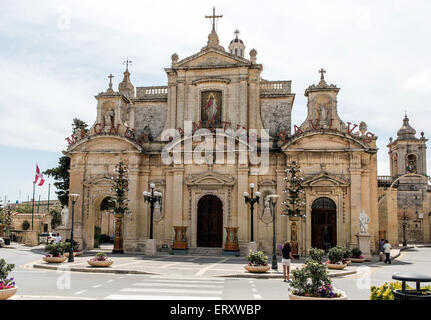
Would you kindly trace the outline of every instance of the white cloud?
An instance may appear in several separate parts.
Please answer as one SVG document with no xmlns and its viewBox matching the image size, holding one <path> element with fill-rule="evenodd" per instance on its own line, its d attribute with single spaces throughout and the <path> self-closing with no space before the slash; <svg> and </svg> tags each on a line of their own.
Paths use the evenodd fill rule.
<svg viewBox="0 0 431 320">
<path fill-rule="evenodd" d="M 431 93 L 431 68 L 427 68 L 413 75 L 406 80 L 405 80 L 402 87 L 413 92 L 420 93 Z"/>
</svg>

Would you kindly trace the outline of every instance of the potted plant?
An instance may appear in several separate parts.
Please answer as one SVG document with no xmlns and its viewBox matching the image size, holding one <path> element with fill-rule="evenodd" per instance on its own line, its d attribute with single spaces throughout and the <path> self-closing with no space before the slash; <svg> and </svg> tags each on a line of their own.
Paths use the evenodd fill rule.
<svg viewBox="0 0 431 320">
<path fill-rule="evenodd" d="M 305 263 L 305 267 L 294 269 L 292 273 L 293 277 L 292 283 L 289 292 L 289 296 L 290 300 L 347 300 L 345 293 L 337 289 L 333 286 L 327 270 L 324 264 L 321 263 L 312 259 L 307 259 Z"/>
<path fill-rule="evenodd" d="M 9 298 L 14 295 L 17 291 L 18 287 L 15 284 L 14 278 L 8 278 L 8 276 L 9 272 L 13 270 L 15 266 L 14 264 L 7 264 L 5 260 L 4 259 L 0 259 L 0 300 L 5 300 Z"/>
<path fill-rule="evenodd" d="M 326 264 L 329 269 L 336 269 L 340 270 L 345 268 L 348 264 L 345 264 L 343 258 L 344 254 L 344 250 L 340 247 L 337 246 L 330 249 L 328 253 L 328 257 L 329 259 L 326 263 Z"/>
<path fill-rule="evenodd" d="M 249 264 L 243 267 L 248 271 L 254 273 L 262 273 L 267 271 L 270 269 L 270 265 L 266 262 L 268 261 L 268 257 L 264 255 L 265 254 L 261 251 L 250 251 L 248 257 Z"/>
<path fill-rule="evenodd" d="M 48 253 L 43 257 L 43 260 L 49 263 L 61 263 L 67 260 L 67 257 L 63 256 L 66 246 L 65 244 L 60 242 L 61 243 L 54 244 L 50 244 L 45 247 L 45 251 Z"/>
<path fill-rule="evenodd" d="M 351 255 L 350 260 L 355 263 L 361 263 L 365 261 L 365 259 L 362 255 L 361 256 L 362 252 L 361 250 L 357 248 L 353 248 L 351 251 Z"/>
<path fill-rule="evenodd" d="M 77 241 L 73 240 L 72 245 L 73 251 L 73 255 L 76 256 L 82 255 L 83 252 L 80 250 L 79 249 L 79 244 Z M 69 257 L 70 245 L 70 241 L 68 238 L 65 243 L 65 249 L 64 256 Z"/>
<path fill-rule="evenodd" d="M 323 257 L 325 253 L 326 252 L 322 249 L 314 248 L 310 248 L 309 250 L 310 258 L 314 261 L 321 263 Z"/>
<path fill-rule="evenodd" d="M 343 249 L 344 253 L 343 257 L 344 261 L 347 265 L 351 264 L 352 261 L 350 260 L 351 254 L 351 250 L 349 248 L 345 247 L 341 248 Z"/>
<path fill-rule="evenodd" d="M 110 266 L 114 262 L 113 260 L 108 258 L 106 254 L 102 252 L 98 252 L 95 256 L 87 261 L 89 265 L 93 266 L 94 267 L 106 267 Z"/>
</svg>

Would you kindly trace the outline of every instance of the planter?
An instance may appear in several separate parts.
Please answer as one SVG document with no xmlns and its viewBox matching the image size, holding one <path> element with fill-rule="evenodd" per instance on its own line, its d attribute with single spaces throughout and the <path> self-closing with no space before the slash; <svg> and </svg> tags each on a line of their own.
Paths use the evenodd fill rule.
<svg viewBox="0 0 431 320">
<path fill-rule="evenodd" d="M 350 258 L 351 261 L 355 263 L 361 263 L 365 262 L 365 258 Z"/>
<path fill-rule="evenodd" d="M 347 296 L 344 296 L 331 298 L 315 297 L 299 296 L 292 294 L 289 291 L 289 299 L 292 300 L 319 300 L 323 301 L 328 300 L 347 300 Z"/>
<path fill-rule="evenodd" d="M 108 267 L 113 264 L 114 261 L 110 259 L 108 259 L 104 261 L 99 261 L 89 260 L 87 261 L 89 265 L 93 266 L 94 267 Z"/>
<path fill-rule="evenodd" d="M 0 300 L 5 300 L 9 298 L 14 295 L 17 291 L 18 287 L 13 287 L 15 288 L 0 290 Z"/>
<path fill-rule="evenodd" d="M 350 260 L 346 260 L 346 264 L 349 265 L 353 262 Z"/>
<path fill-rule="evenodd" d="M 243 267 L 248 271 L 252 273 L 263 273 L 268 271 L 271 267 L 270 265 L 262 266 L 252 266 L 248 265 Z"/>
<path fill-rule="evenodd" d="M 327 266 L 328 269 L 335 269 L 340 270 L 344 269 L 347 265 L 348 264 L 332 264 L 328 263 Z"/>
<path fill-rule="evenodd" d="M 187 227 L 185 226 L 176 226 L 172 227 L 174 228 L 175 235 L 173 243 L 172 248 L 173 249 L 183 250 L 188 249 L 188 244 L 186 234 Z"/>
<path fill-rule="evenodd" d="M 45 262 L 52 263 L 61 263 L 67 260 L 67 257 L 63 256 L 59 256 L 61 257 L 43 257 L 43 259 Z"/>
<path fill-rule="evenodd" d="M 73 256 L 79 256 L 83 254 L 83 252 L 81 251 L 76 251 L 78 252 L 73 252 Z M 69 257 L 69 252 L 65 252 L 63 255 L 66 257 Z"/>
</svg>

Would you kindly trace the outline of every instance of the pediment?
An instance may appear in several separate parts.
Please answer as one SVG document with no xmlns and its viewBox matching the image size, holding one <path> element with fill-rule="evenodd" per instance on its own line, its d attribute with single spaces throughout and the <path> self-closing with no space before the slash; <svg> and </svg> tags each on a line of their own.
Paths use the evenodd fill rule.
<svg viewBox="0 0 431 320">
<path fill-rule="evenodd" d="M 294 138 L 284 144 L 281 148 L 284 151 L 299 151 L 297 150 L 306 151 L 347 151 L 351 149 L 362 149 L 366 150 L 370 148 L 369 147 L 348 135 L 337 132 L 306 132 L 304 134 Z"/>
<path fill-rule="evenodd" d="M 202 67 L 227 66 L 233 66 L 238 65 L 250 64 L 249 60 L 236 56 L 215 48 L 212 48 L 207 50 L 200 52 L 192 56 L 186 58 L 173 65 L 173 68 L 179 68 Z"/>
<path fill-rule="evenodd" d="M 209 171 L 209 172 L 202 173 L 197 175 L 189 175 L 185 180 L 185 184 L 189 186 L 233 186 L 235 182 L 234 177 Z"/>
<path fill-rule="evenodd" d="M 82 139 L 78 141 L 74 144 L 70 146 L 67 152 L 99 152 L 116 153 L 120 152 L 133 151 L 139 152 L 143 149 L 137 143 L 131 140 L 121 136 L 117 135 L 102 134 L 100 135 L 95 135 Z"/>
<path fill-rule="evenodd" d="M 349 185 L 349 181 L 341 177 L 324 172 L 319 173 L 321 174 L 315 175 L 305 179 L 303 183 L 304 186 L 315 187 L 326 187 L 330 186 L 334 187 L 347 186 Z"/>
</svg>

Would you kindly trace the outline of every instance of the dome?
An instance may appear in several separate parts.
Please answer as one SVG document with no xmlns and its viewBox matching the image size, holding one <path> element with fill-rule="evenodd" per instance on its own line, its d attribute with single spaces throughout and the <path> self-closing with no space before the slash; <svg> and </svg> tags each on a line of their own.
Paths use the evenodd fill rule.
<svg viewBox="0 0 431 320">
<path fill-rule="evenodd" d="M 408 118 L 406 114 L 403 120 L 403 124 L 402 127 L 398 130 L 397 135 L 398 135 L 398 139 L 402 140 L 415 139 L 416 139 L 415 134 L 416 134 L 416 130 L 410 126 Z"/>
<path fill-rule="evenodd" d="M 239 32 L 239 30 L 235 30 L 235 38 L 230 42 L 229 49 L 230 54 L 232 54 L 243 58 L 244 56 L 245 50 L 245 46 L 242 40 L 238 38 Z"/>
</svg>

